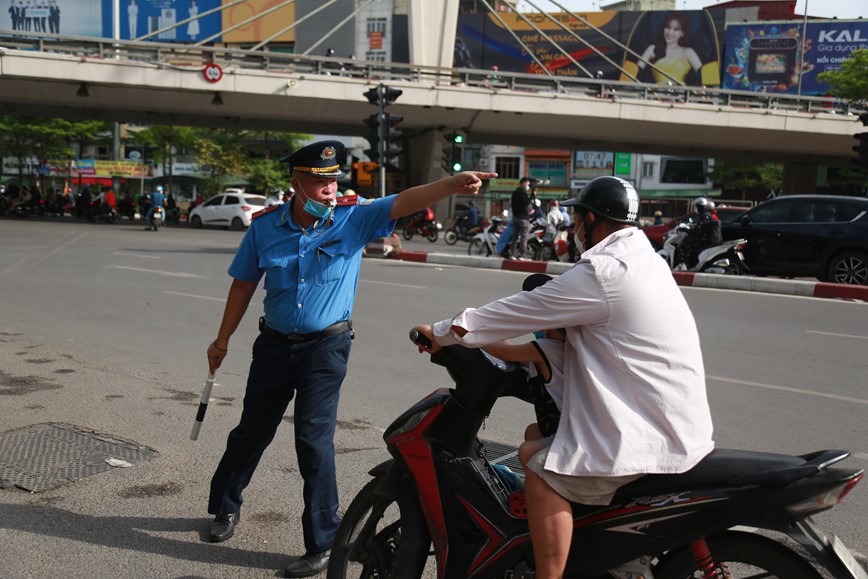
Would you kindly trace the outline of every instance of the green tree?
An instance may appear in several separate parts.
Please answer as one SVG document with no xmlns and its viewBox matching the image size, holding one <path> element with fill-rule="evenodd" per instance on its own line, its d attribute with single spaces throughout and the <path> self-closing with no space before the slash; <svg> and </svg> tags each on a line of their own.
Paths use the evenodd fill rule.
<svg viewBox="0 0 868 579">
<path fill-rule="evenodd" d="M 291 183 L 291 177 L 286 166 L 273 156 L 274 151 L 282 154 L 288 151 L 294 151 L 313 138 L 311 135 L 270 131 L 250 131 L 245 133 L 245 137 L 248 142 L 248 151 L 251 158 L 248 164 L 249 180 L 253 189 L 267 193 L 277 187 L 285 190 L 289 188 Z"/>
<path fill-rule="evenodd" d="M 242 175 L 247 173 L 248 165 L 244 142 L 243 134 L 238 131 L 223 129 L 198 129 L 195 134 L 194 140 L 196 153 L 196 162 L 206 176 L 205 191 L 204 197 L 210 197 L 222 191 L 224 181 L 227 176 L 234 175 Z"/>
<path fill-rule="evenodd" d="M 197 131 L 190 127 L 158 125 L 154 125 L 136 133 L 136 139 L 151 148 L 151 153 L 155 161 L 163 165 L 163 174 L 168 176 L 167 191 L 173 191 L 173 177 L 174 161 L 176 152 L 182 149 L 195 147 Z"/>
<path fill-rule="evenodd" d="M 753 163 L 744 161 L 716 160 L 715 165 L 708 175 L 715 185 L 721 188 L 726 196 L 736 195 L 742 200 L 747 200 L 751 191 L 761 189 L 770 196 L 776 195 L 780 191 L 783 180 L 783 165 L 770 163 Z"/>
<path fill-rule="evenodd" d="M 832 95 L 854 103 L 868 101 L 868 49 L 858 49 L 851 52 L 850 56 L 842 62 L 839 70 L 823 72 L 817 75 L 817 80 L 829 84 Z"/>
</svg>

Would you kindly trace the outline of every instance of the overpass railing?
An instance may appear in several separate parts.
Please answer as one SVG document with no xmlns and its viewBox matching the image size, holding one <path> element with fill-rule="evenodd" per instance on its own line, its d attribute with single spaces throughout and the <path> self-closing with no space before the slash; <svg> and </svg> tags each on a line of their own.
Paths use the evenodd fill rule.
<svg viewBox="0 0 868 579">
<path fill-rule="evenodd" d="M 393 62 L 370 61 L 218 46 L 202 46 L 150 41 L 123 40 L 29 32 L 23 37 L 19 31 L 0 30 L 0 56 L 3 50 L 17 50 L 69 55 L 81 58 L 115 60 L 119 62 L 149 63 L 156 66 L 192 70 L 213 62 L 225 69 L 259 70 L 297 74 L 324 75 L 375 81 L 404 81 L 423 84 L 474 88 L 489 91 L 514 91 L 544 94 L 576 94 L 594 98 L 620 101 L 635 100 L 675 103 L 692 103 L 717 107 L 798 111 L 810 113 L 843 114 L 857 114 L 866 110 L 865 104 L 856 105 L 835 98 L 729 90 L 691 86 L 648 84 L 600 79 L 594 79 L 460 68 L 445 68 Z"/>
</svg>

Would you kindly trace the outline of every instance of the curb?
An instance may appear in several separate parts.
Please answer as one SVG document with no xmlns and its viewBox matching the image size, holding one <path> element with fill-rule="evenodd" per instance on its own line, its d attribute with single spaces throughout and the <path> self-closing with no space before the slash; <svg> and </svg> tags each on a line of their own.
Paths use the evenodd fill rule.
<svg viewBox="0 0 868 579">
<path fill-rule="evenodd" d="M 679 286 L 732 290 L 809 297 L 864 301 L 868 303 L 868 286 L 862 286 L 760 277 L 734 276 L 685 272 L 673 272 L 673 277 Z M 557 262 L 523 261 L 508 259 L 402 250 L 395 259 L 414 262 L 439 264 L 535 273 L 560 274 L 571 268 L 573 264 Z"/>
</svg>

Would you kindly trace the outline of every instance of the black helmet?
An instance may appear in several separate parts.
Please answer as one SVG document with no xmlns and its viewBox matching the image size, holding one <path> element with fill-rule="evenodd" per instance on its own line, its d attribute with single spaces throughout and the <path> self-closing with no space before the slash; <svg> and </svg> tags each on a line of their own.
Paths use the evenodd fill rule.
<svg viewBox="0 0 868 579">
<path fill-rule="evenodd" d="M 575 197 L 561 202 L 561 206 L 579 206 L 604 218 L 621 223 L 635 223 L 638 216 L 639 204 L 639 197 L 633 186 L 628 182 L 620 178 L 609 176 L 604 176 L 593 179 L 585 185 Z"/>
</svg>

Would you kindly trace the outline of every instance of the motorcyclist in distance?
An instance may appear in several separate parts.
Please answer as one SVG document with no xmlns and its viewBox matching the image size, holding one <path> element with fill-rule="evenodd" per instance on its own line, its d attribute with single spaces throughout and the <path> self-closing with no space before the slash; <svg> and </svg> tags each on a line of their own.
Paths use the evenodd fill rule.
<svg viewBox="0 0 868 579">
<path fill-rule="evenodd" d="M 478 226 L 479 222 L 479 213 L 474 200 L 469 200 L 467 208 L 458 219 L 456 223 L 456 228 L 464 235 L 468 230 Z"/>
<path fill-rule="evenodd" d="M 715 230 L 714 220 L 709 209 L 709 200 L 704 197 L 696 197 L 694 201 L 694 207 L 698 214 L 694 226 L 682 242 L 676 249 L 675 262 L 676 260 L 675 270 L 688 270 L 696 264 L 700 251 L 714 242 Z"/>
</svg>

